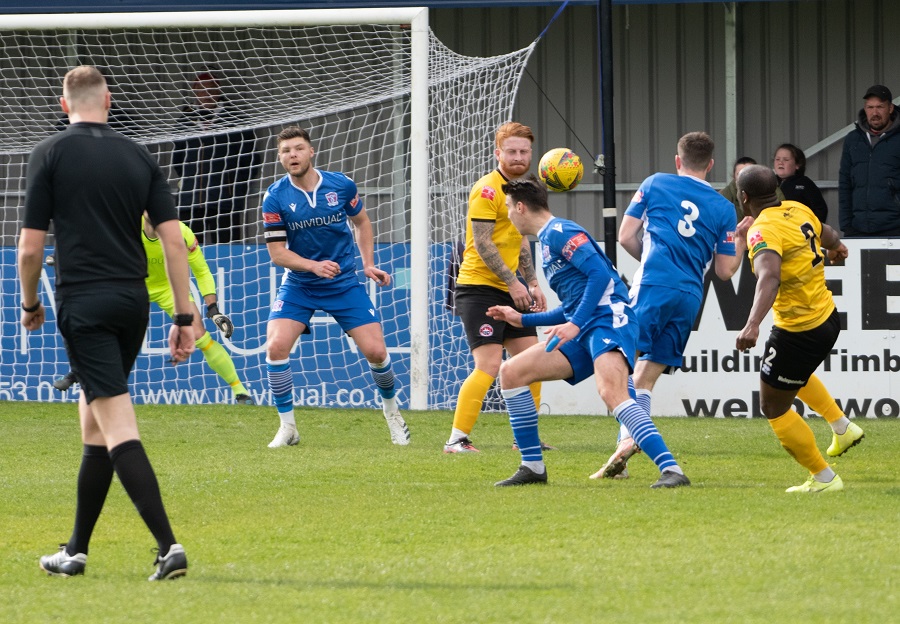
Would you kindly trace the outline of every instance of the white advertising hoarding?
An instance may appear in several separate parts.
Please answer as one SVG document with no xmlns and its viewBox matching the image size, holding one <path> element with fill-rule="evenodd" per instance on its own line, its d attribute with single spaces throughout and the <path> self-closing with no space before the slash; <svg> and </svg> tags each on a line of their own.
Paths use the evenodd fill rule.
<svg viewBox="0 0 900 624">
<path fill-rule="evenodd" d="M 826 277 L 842 320 L 842 330 L 831 355 L 816 372 L 842 408 L 851 417 L 900 417 L 900 302 L 900 239 L 852 239 L 844 241 L 851 253 L 844 266 L 826 266 Z M 701 417 L 762 417 L 759 407 L 759 362 L 771 325 L 771 312 L 761 329 L 759 345 L 745 354 L 735 350 L 735 340 L 747 317 L 752 303 L 756 280 L 745 257 L 741 270 L 728 283 L 708 276 L 704 304 L 686 350 L 683 370 L 659 378 L 653 393 L 653 415 Z M 546 383 L 542 392 L 543 414 L 596 414 L 608 411 L 600 400 L 593 380 L 589 379 L 573 388 L 564 382 Z M 619 247 L 618 271 L 630 281 L 638 263 Z M 809 408 L 797 400 L 796 405 L 801 415 L 811 415 Z"/>
</svg>

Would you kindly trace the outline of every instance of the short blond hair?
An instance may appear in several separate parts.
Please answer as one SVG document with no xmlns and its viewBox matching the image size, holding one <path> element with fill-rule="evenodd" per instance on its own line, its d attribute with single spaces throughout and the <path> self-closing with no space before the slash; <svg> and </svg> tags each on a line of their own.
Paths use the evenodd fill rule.
<svg viewBox="0 0 900 624">
<path fill-rule="evenodd" d="M 66 73 L 63 82 L 63 95 L 69 107 L 70 112 L 75 112 L 80 106 L 91 108 L 104 105 L 103 97 L 108 89 L 106 80 L 99 70 L 92 66 L 80 66 Z"/>
<path fill-rule="evenodd" d="M 517 122 L 509 122 L 500 126 L 496 131 L 495 142 L 497 148 L 500 149 L 503 141 L 510 137 L 527 138 L 532 144 L 535 138 L 531 128 Z"/>
</svg>

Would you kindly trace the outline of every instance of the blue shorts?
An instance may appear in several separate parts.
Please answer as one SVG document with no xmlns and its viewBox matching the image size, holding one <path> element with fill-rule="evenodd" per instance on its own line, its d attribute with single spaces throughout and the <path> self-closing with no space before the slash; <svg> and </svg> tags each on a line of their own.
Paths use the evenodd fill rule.
<svg viewBox="0 0 900 624">
<path fill-rule="evenodd" d="M 331 315 L 345 332 L 367 324 L 380 323 L 380 316 L 362 284 L 348 281 L 348 284 L 339 290 L 312 289 L 292 284 L 281 284 L 270 310 L 269 320 L 280 319 L 290 319 L 304 324 L 306 328 L 303 333 L 310 333 L 310 320 L 314 313 L 320 310 Z"/>
<path fill-rule="evenodd" d="M 701 300 L 682 290 L 653 285 L 640 285 L 632 296 L 632 306 L 638 317 L 640 330 L 637 347 L 641 360 L 647 360 L 676 369 L 683 365 L 683 355 L 701 305 Z"/>
<path fill-rule="evenodd" d="M 630 322 L 614 328 L 607 325 L 589 326 L 578 335 L 575 340 L 570 341 L 561 346 L 560 350 L 568 360 L 573 370 L 573 375 L 564 381 L 570 384 L 574 385 L 594 375 L 594 361 L 604 353 L 615 350 L 619 350 L 625 358 L 629 368 L 629 372 L 633 372 L 635 351 L 638 334 L 638 327 L 633 314 L 628 314 Z"/>
</svg>

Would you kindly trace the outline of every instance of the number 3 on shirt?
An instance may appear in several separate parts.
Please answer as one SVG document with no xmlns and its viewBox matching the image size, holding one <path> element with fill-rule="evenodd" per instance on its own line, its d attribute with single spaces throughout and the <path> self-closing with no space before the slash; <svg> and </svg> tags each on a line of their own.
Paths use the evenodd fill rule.
<svg viewBox="0 0 900 624">
<path fill-rule="evenodd" d="M 696 233 L 696 229 L 693 223 L 699 216 L 699 208 L 692 202 L 688 200 L 681 201 L 681 207 L 686 210 L 686 214 L 684 216 L 678 223 L 678 233 L 685 237 L 691 237 Z"/>
</svg>

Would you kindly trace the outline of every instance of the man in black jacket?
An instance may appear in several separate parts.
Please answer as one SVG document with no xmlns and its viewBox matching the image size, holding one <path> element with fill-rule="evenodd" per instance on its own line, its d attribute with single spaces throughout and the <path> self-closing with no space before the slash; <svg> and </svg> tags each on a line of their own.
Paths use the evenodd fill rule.
<svg viewBox="0 0 900 624">
<path fill-rule="evenodd" d="M 199 72 L 191 84 L 195 102 L 183 108 L 181 122 L 185 130 L 196 136 L 177 142 L 173 150 L 172 165 L 180 180 L 178 199 L 179 214 L 204 245 L 219 243 L 241 242 L 242 217 L 249 190 L 249 181 L 257 176 L 258 162 L 255 146 L 255 133 L 251 130 L 222 131 L 239 127 L 245 123 L 245 117 L 233 108 L 222 91 L 218 78 L 210 72 Z"/>
<path fill-rule="evenodd" d="M 890 89 L 882 85 L 874 85 L 867 90 L 864 96 L 865 103 L 855 127 L 844 140 L 839 176 L 839 211 L 840 225 L 846 237 L 900 236 L 900 125 Z"/>
</svg>

